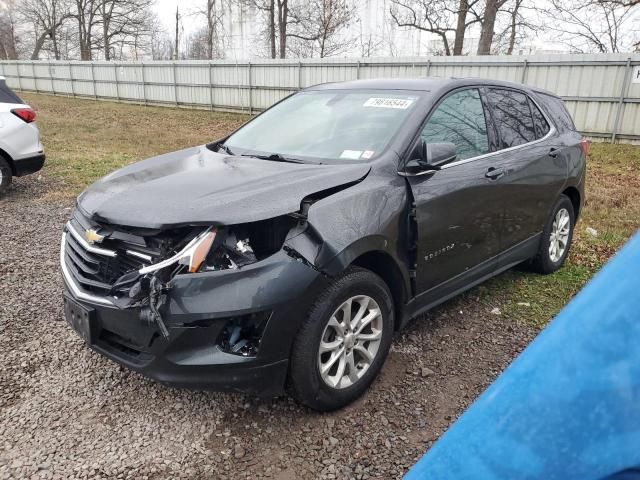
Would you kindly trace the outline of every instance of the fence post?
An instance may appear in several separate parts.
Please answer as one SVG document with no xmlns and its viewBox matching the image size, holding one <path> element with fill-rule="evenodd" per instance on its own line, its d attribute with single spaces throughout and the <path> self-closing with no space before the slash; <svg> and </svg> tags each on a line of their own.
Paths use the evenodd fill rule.
<svg viewBox="0 0 640 480">
<path fill-rule="evenodd" d="M 143 97 L 144 104 L 147 105 L 148 103 L 146 91 L 146 83 L 145 68 L 145 64 L 143 60 L 141 63 L 142 77 Z"/>
<path fill-rule="evenodd" d="M 426 76 L 429 77 L 431 68 L 431 59 L 428 59 L 427 62 L 427 67 Z"/>
<path fill-rule="evenodd" d="M 176 106 L 179 106 L 178 97 L 178 87 L 177 76 L 176 61 L 174 61 L 173 64 L 173 74 L 174 88 L 174 92 L 175 102 Z"/>
<path fill-rule="evenodd" d="M 69 73 L 71 88 L 72 96 L 74 97 L 76 96 L 75 92 L 74 83 L 74 78 L 73 76 L 72 65 L 70 61 L 68 65 L 69 69 Z"/>
<path fill-rule="evenodd" d="M 50 62 L 47 63 L 48 67 L 48 71 L 50 79 L 51 85 L 51 90 L 53 95 L 55 96 L 56 94 L 54 80 L 54 76 L 52 70 L 52 66 Z"/>
<path fill-rule="evenodd" d="M 615 143 L 618 132 L 622 118 L 622 114 L 624 110 L 624 100 L 629 86 L 631 74 L 631 60 L 630 56 L 627 60 L 619 99 L 612 133 L 611 143 Z"/>
<path fill-rule="evenodd" d="M 20 71 L 20 63 L 18 62 L 16 62 L 16 66 L 18 81 L 19 90 L 21 91 L 23 90 L 21 78 Z"/>
<path fill-rule="evenodd" d="M 213 111 L 214 109 L 214 102 L 213 81 L 213 62 L 209 62 L 209 88 L 210 106 L 210 110 Z M 237 97 L 240 101 L 241 97 L 241 96 Z M 236 72 L 237 74 L 237 70 L 236 68 Z"/>
<path fill-rule="evenodd" d="M 357 61 L 356 70 L 356 79 L 360 79 L 360 69 L 361 65 L 360 64 L 360 60 Z"/>
<path fill-rule="evenodd" d="M 37 94 L 39 92 L 37 84 L 37 81 L 35 67 L 35 62 L 32 61 L 31 64 L 32 68 L 32 72 L 34 84 L 34 88 Z"/>
<path fill-rule="evenodd" d="M 119 85 L 118 74 L 118 67 L 116 63 L 115 62 L 113 63 L 114 67 L 115 80 L 116 88 L 116 96 L 118 101 L 120 101 Z"/>
<path fill-rule="evenodd" d="M 252 85 L 252 64 L 249 60 L 248 65 L 248 82 L 249 104 L 249 114 L 252 115 L 253 113 L 253 106 Z"/>
<path fill-rule="evenodd" d="M 527 70 L 528 66 L 528 61 L 526 58 L 523 62 L 522 67 L 520 83 L 525 83 L 526 79 Z"/>
<path fill-rule="evenodd" d="M 97 100 L 97 82 L 95 76 L 94 67 L 94 63 L 92 59 L 91 62 L 91 75 L 93 90 L 94 95 L 94 99 Z"/>
<path fill-rule="evenodd" d="M 303 65 L 301 61 L 299 61 L 298 64 L 298 90 L 301 90 L 302 88 L 303 83 L 302 80 L 302 71 Z"/>
</svg>

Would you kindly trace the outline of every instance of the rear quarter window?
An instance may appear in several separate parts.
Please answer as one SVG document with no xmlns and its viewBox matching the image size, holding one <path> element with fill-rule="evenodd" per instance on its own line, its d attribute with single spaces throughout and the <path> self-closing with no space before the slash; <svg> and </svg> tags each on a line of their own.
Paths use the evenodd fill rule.
<svg viewBox="0 0 640 480">
<path fill-rule="evenodd" d="M 541 102 L 543 107 L 546 108 L 548 114 L 550 115 L 551 119 L 561 131 L 576 131 L 575 125 L 562 99 L 550 95 L 539 93 L 537 96 Z"/>
<path fill-rule="evenodd" d="M 0 103 L 18 103 L 20 104 L 25 103 L 6 85 L 6 81 L 4 79 L 0 79 Z"/>
</svg>

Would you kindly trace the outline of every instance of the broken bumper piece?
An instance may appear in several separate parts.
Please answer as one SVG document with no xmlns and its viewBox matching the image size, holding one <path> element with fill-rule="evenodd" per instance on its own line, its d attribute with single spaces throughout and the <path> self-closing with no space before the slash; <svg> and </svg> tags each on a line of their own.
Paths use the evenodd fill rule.
<svg viewBox="0 0 640 480">
<path fill-rule="evenodd" d="M 143 307 L 119 307 L 114 303 L 98 302 L 77 284 L 62 262 L 65 285 L 65 314 L 68 321 L 93 349 L 115 361 L 160 382 L 180 387 L 240 392 L 275 397 L 283 392 L 287 372 L 289 352 L 297 329 L 306 316 L 306 307 L 326 282 L 326 277 L 303 262 L 281 251 L 262 261 L 237 269 L 178 275 L 171 280 L 161 312 L 169 336 L 164 336 L 156 323 L 146 318 Z"/>
</svg>

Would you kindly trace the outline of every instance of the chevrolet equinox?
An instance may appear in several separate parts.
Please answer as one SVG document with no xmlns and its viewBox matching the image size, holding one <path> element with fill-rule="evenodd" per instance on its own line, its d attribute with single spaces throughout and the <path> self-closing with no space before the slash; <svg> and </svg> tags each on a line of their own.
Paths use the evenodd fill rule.
<svg viewBox="0 0 640 480">
<path fill-rule="evenodd" d="M 578 133 L 561 99 L 552 93 L 521 85 L 490 80 L 430 78 L 358 81 L 311 86 L 284 99 L 221 140 L 134 163 L 97 181 L 78 197 L 77 206 L 62 235 L 60 258 L 67 320 L 91 348 L 121 364 L 168 385 L 275 396 L 287 391 L 297 400 L 319 411 L 341 408 L 362 394 L 380 371 L 395 333 L 413 318 L 457 294 L 517 264 L 525 263 L 536 272 L 547 274 L 559 269 L 569 253 L 574 225 L 583 204 L 588 142 Z"/>
</svg>

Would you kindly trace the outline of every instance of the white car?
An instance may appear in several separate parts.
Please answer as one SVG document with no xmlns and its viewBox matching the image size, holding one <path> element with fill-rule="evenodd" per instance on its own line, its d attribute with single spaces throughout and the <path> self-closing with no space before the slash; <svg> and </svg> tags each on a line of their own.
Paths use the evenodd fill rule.
<svg viewBox="0 0 640 480">
<path fill-rule="evenodd" d="M 5 78 L 0 76 L 0 196 L 9 188 L 13 176 L 20 176 L 36 172 L 42 168 L 45 158 L 43 147 L 40 142 L 39 131 L 35 123 L 36 113 L 31 107 L 23 102 L 6 84 Z"/>
</svg>

